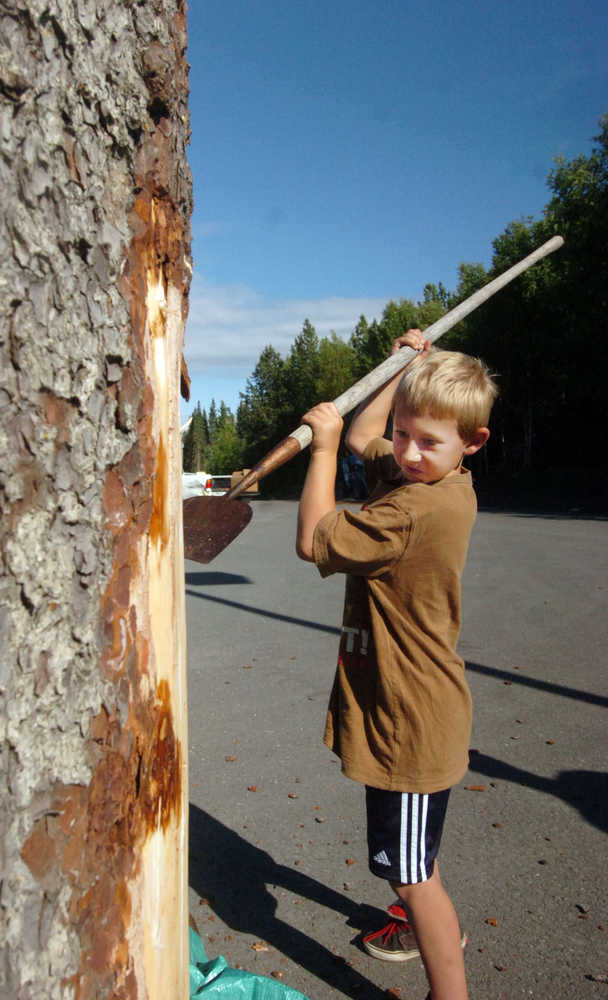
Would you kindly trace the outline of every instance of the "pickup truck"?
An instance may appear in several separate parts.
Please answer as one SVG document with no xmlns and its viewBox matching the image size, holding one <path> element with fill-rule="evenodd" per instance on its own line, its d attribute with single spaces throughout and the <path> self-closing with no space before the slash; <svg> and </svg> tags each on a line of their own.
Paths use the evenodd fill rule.
<svg viewBox="0 0 608 1000">
<path fill-rule="evenodd" d="M 213 476 L 209 476 L 206 483 L 206 489 L 207 495 L 217 496 L 225 494 L 230 489 L 231 483 L 231 475 L 217 475 Z"/>
<path fill-rule="evenodd" d="M 185 500 L 195 496 L 208 495 L 208 489 L 207 484 L 211 482 L 211 478 L 208 473 L 203 471 L 196 473 L 192 473 L 182 472 L 182 499 Z"/>
<path fill-rule="evenodd" d="M 182 472 L 182 500 L 195 496 L 220 496 L 225 494 L 231 487 L 241 480 L 249 470 L 238 470 L 229 475 L 215 475 L 202 471 L 195 473 Z M 258 484 L 256 483 L 248 490 L 244 492 L 242 496 L 254 496 L 258 494 Z"/>
</svg>

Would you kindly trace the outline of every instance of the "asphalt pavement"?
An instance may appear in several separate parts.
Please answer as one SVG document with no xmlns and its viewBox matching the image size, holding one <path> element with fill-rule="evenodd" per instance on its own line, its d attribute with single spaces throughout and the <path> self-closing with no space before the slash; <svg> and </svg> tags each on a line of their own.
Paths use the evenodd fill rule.
<svg viewBox="0 0 608 1000">
<path fill-rule="evenodd" d="M 253 500 L 253 520 L 240 536 L 208 566 L 186 562 L 189 696 L 190 829 L 190 908 L 210 958 L 223 954 L 230 965 L 280 979 L 312 999 L 396 997 L 423 1000 L 427 987 L 421 962 L 387 963 L 370 958 L 360 949 L 359 932 L 379 925 L 392 898 L 389 887 L 367 870 L 363 788 L 341 775 L 339 763 L 320 741 L 334 671 L 342 607 L 343 579 L 337 576 L 322 581 L 315 566 L 298 561 L 294 550 L 296 502 Z M 469 773 L 451 795 L 440 856 L 442 876 L 470 940 L 465 956 L 471 1000 L 608 998 L 608 910 L 606 848 L 608 787 L 606 769 L 608 526 L 606 520 L 481 511 L 474 530 L 463 586 L 464 622 L 459 650 L 467 663 L 475 710 Z"/>
</svg>

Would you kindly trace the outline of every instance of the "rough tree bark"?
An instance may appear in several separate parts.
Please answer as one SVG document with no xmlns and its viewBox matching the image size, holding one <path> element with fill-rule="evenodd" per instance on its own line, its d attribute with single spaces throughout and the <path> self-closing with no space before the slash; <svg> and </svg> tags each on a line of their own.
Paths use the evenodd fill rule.
<svg viewBox="0 0 608 1000">
<path fill-rule="evenodd" d="M 191 181 L 184 153 L 189 134 L 185 0 L 0 0 L 0 260 L 0 493 L 1 501 L 0 722 L 3 760 L 0 815 L 1 889 L 0 995 L 14 999 L 177 998 L 187 997 L 187 757 L 179 413 L 180 359 L 190 274 Z"/>
</svg>

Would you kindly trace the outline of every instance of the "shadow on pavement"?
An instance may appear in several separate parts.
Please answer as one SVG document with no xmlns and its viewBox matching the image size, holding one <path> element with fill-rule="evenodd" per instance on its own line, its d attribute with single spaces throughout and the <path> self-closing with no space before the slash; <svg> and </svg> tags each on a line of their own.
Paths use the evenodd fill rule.
<svg viewBox="0 0 608 1000">
<path fill-rule="evenodd" d="M 552 520 L 589 521 L 607 521 L 608 517 L 605 508 L 600 510 L 588 510 L 583 506 L 579 507 L 561 508 L 554 510 L 546 508 L 528 509 L 524 506 L 504 504 L 486 504 L 480 501 L 479 506 L 479 512 L 486 514 L 498 514 L 511 517 Z"/>
<path fill-rule="evenodd" d="M 608 697 L 574 688 L 530 677 L 519 672 L 513 672 L 490 667 L 472 662 L 466 660 L 466 669 L 505 681 L 509 683 L 530 687 L 553 694 L 608 708 Z"/>
<path fill-rule="evenodd" d="M 345 915 L 349 926 L 361 930 L 370 924 L 379 926 L 387 919 L 384 912 L 369 906 L 362 906 L 310 877 L 276 862 L 268 853 L 253 845 L 191 802 L 190 807 L 190 841 L 189 874 L 190 887 L 200 896 L 206 897 L 212 910 L 234 931 L 252 935 L 267 942 L 270 946 L 344 996 L 369 1000 L 379 1000 L 387 994 L 354 969 L 340 956 L 333 954 L 330 948 L 276 916 L 277 901 L 269 889 L 278 887 Z"/>
<path fill-rule="evenodd" d="M 216 571 L 211 571 L 207 572 L 186 572 L 185 577 L 185 583 L 194 586 L 203 586 L 232 585 L 248 583 L 253 583 L 250 578 L 242 575 Z"/>
<path fill-rule="evenodd" d="M 482 774 L 488 777 L 513 782 L 536 790 L 554 795 L 578 810 L 585 821 L 604 832 L 608 832 L 608 774 L 600 772 L 577 770 L 559 772 L 556 778 L 547 778 L 506 763 L 477 751 L 471 751 L 469 767 L 471 771 Z"/>
<path fill-rule="evenodd" d="M 196 591 L 186 588 L 186 594 L 193 597 L 234 608 L 238 610 L 247 612 L 280 621 L 337 635 L 341 634 L 341 629 L 334 626 L 329 626 L 316 622 L 252 606 L 239 602 L 232 601 L 207 594 L 202 594 Z"/>
</svg>

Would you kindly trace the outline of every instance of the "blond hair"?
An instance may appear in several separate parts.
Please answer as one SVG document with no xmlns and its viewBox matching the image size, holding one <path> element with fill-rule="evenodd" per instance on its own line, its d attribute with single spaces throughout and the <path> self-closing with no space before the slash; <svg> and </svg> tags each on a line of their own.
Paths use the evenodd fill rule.
<svg viewBox="0 0 608 1000">
<path fill-rule="evenodd" d="M 426 412 L 436 419 L 456 419 L 459 433 L 464 441 L 470 440 L 478 428 L 487 426 L 492 406 L 498 392 L 498 388 L 483 360 L 462 353 L 432 348 L 408 367 L 396 390 L 393 402 L 393 410 L 403 407 L 409 412 L 418 416 Z"/>
</svg>

